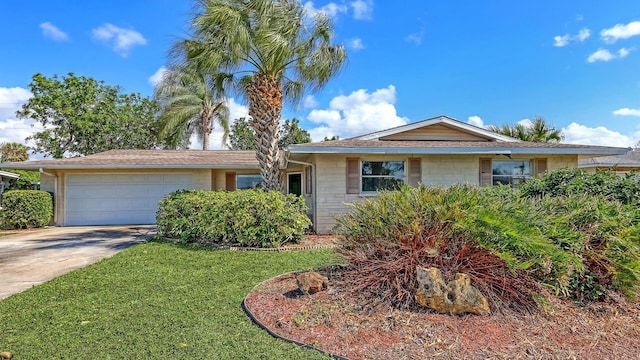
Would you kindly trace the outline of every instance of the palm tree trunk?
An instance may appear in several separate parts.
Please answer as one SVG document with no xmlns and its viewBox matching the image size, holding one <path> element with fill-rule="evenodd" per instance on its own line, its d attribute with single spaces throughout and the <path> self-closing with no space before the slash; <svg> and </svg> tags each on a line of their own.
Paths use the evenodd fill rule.
<svg viewBox="0 0 640 360">
<path fill-rule="evenodd" d="M 248 89 L 249 99 L 249 114 L 252 118 L 251 124 L 255 131 L 256 153 L 263 180 L 263 189 L 282 191 L 282 184 L 279 166 L 280 161 L 279 156 L 278 144 L 279 136 L 279 122 L 283 105 L 283 96 L 280 82 L 275 76 L 268 76 L 261 74 L 256 74 Z"/>
</svg>

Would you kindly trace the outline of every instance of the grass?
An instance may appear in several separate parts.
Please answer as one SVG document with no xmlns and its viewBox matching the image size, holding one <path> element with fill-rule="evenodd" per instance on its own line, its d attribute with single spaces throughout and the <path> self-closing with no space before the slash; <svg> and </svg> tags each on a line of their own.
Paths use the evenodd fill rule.
<svg viewBox="0 0 640 360">
<path fill-rule="evenodd" d="M 282 273 L 319 267 L 336 261 L 336 254 L 329 250 L 286 252 L 246 252 L 211 249 L 194 245 L 184 246 L 161 242 L 151 242 L 132 247 L 110 258 L 0 301 L 0 318 L 2 322 L 0 341 L 0 351 L 11 351 L 16 359 L 144 359 L 148 358 L 195 359 L 324 359 L 321 354 L 275 339 L 251 322 L 241 308 L 242 299 L 255 285 L 266 279 Z"/>
</svg>

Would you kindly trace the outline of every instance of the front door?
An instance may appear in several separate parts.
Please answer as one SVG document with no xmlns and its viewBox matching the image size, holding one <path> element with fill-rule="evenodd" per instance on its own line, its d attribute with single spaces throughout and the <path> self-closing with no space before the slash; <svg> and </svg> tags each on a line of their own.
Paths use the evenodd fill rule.
<svg viewBox="0 0 640 360">
<path fill-rule="evenodd" d="M 288 176 L 288 193 L 290 194 L 294 194 L 298 196 L 302 196 L 302 174 L 300 173 L 289 173 Z"/>
</svg>

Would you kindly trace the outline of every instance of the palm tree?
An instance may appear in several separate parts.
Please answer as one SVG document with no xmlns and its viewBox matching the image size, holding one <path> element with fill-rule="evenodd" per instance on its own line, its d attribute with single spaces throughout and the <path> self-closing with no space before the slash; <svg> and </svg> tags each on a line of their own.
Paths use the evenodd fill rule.
<svg viewBox="0 0 640 360">
<path fill-rule="evenodd" d="M 4 142 L 0 144 L 0 162 L 20 162 L 28 160 L 29 157 L 28 152 L 29 148 L 22 144 L 16 142 L 12 142 L 8 143 Z"/>
<path fill-rule="evenodd" d="M 550 125 L 546 123 L 546 122 L 542 117 L 536 116 L 532 124 L 529 128 L 529 132 L 531 136 L 531 140 L 529 141 L 535 142 L 558 143 L 564 140 L 564 135 L 561 131 Z"/>
<path fill-rule="evenodd" d="M 284 100 L 296 104 L 307 90 L 317 91 L 339 72 L 346 60 L 345 46 L 331 44 L 334 34 L 331 21 L 323 12 L 310 17 L 298 0 L 198 0 L 200 8 L 192 20 L 193 38 L 176 43 L 177 52 L 186 54 L 186 61 L 199 63 L 219 73 L 218 81 L 226 88 L 248 99 L 249 111 L 257 145 L 256 155 L 261 171 L 264 190 L 281 190 L 282 184 L 280 176 L 278 144 L 279 136 L 279 123 Z"/>
<path fill-rule="evenodd" d="M 519 123 L 513 126 L 505 124 L 501 127 L 493 125 L 488 125 L 488 130 L 492 131 L 496 133 L 516 138 L 524 141 L 535 142 L 558 143 L 564 140 L 564 134 L 559 130 L 554 127 L 549 125 L 542 117 L 536 116 L 529 127 Z"/>
<path fill-rule="evenodd" d="M 163 109 L 159 119 L 160 126 L 159 137 L 169 148 L 177 148 L 184 147 L 188 144 L 190 136 L 195 132 L 202 140 L 203 151 L 209 149 L 209 137 L 213 130 L 215 121 L 219 124 L 223 131 L 222 143 L 225 144 L 229 133 L 229 111 L 221 95 L 222 91 L 216 87 L 214 76 L 208 73 L 204 68 L 190 65 L 186 66 L 174 66 L 165 73 L 162 80 L 156 89 L 155 96 Z"/>
</svg>

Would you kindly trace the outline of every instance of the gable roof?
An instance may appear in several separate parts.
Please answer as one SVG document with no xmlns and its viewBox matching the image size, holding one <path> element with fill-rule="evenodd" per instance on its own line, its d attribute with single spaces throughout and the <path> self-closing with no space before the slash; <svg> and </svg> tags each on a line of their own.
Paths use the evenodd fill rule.
<svg viewBox="0 0 640 360">
<path fill-rule="evenodd" d="M 606 167 L 615 167 L 640 168 L 640 150 L 631 150 L 622 155 L 597 157 L 597 158 L 580 159 L 578 163 L 578 168 Z"/>
<path fill-rule="evenodd" d="M 460 121 L 447 116 L 440 116 L 392 128 L 378 131 L 346 139 L 347 140 L 380 140 L 386 137 L 403 133 L 406 133 L 418 129 L 436 125 L 441 125 L 458 131 L 462 133 L 470 134 L 487 141 L 520 142 L 521 140 L 500 134 L 469 124 Z"/>
<path fill-rule="evenodd" d="M 532 155 L 557 154 L 594 156 L 603 155 L 617 155 L 626 153 L 629 148 L 553 143 L 541 143 L 527 142 L 497 133 L 444 116 L 440 116 L 421 121 L 342 140 L 327 141 L 292 145 L 287 148 L 288 154 L 309 154 L 313 153 L 334 154 L 471 154 L 501 155 L 522 154 Z M 449 131 L 445 129 L 454 130 L 446 136 L 429 134 L 430 131 L 436 132 Z M 463 135 L 456 136 L 456 132 Z"/>
<path fill-rule="evenodd" d="M 60 159 L 38 160 L 2 164 L 3 168 L 36 170 L 40 168 L 55 169 L 99 169 L 122 168 L 205 168 L 217 169 L 259 168 L 254 151 L 207 150 L 111 150 L 105 152 L 79 157 Z"/>
</svg>

